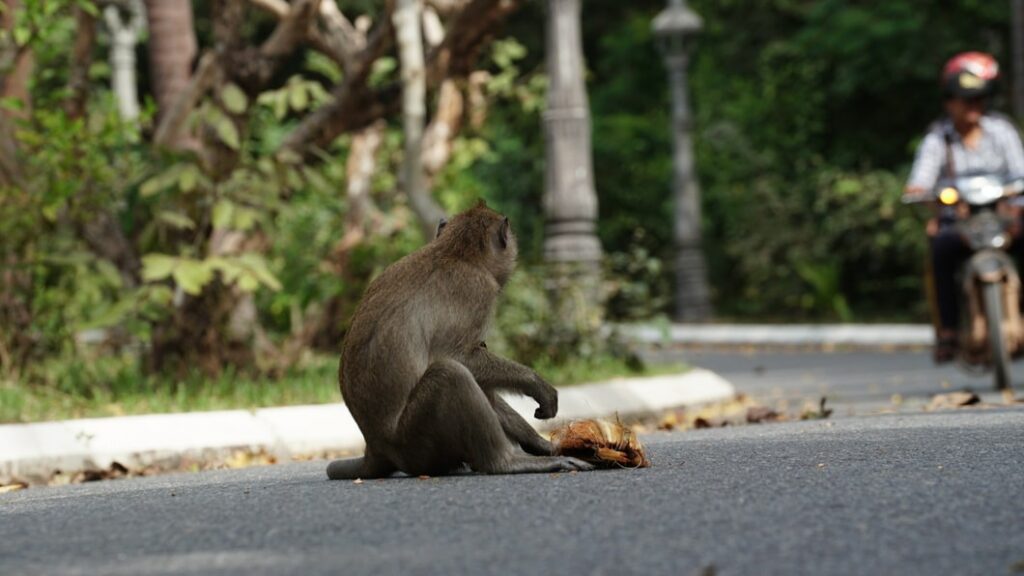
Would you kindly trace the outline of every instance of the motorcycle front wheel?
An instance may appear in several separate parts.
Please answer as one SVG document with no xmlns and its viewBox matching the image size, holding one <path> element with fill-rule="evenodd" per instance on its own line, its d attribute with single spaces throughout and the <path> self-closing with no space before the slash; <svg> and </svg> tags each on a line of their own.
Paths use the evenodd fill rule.
<svg viewBox="0 0 1024 576">
<path fill-rule="evenodd" d="M 983 293 L 990 351 L 996 389 L 1001 391 L 1009 388 L 1011 384 L 1010 369 L 1010 356 L 1003 330 L 1003 316 L 1002 283 L 984 283 L 983 288 Z"/>
</svg>

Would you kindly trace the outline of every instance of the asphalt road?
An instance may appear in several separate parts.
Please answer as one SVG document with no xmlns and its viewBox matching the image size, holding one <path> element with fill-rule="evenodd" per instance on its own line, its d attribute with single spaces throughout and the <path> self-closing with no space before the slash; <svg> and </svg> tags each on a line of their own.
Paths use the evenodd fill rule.
<svg viewBox="0 0 1024 576">
<path fill-rule="evenodd" d="M 538 476 L 408 478 L 356 483 L 326 481 L 323 462 L 136 479 L 54 488 L 35 488 L 0 496 L 0 574 L 681 574 L 979 574 L 1024 574 L 1024 407 L 991 406 L 925 414 L 919 407 L 935 393 L 966 387 L 988 390 L 988 380 L 971 379 L 948 367 L 933 368 L 925 353 L 701 352 L 676 350 L 665 354 L 719 371 L 746 393 L 767 401 L 798 402 L 825 394 L 837 409 L 834 419 L 645 435 L 653 468 Z"/>
<path fill-rule="evenodd" d="M 789 412 L 798 412 L 804 403 L 816 403 L 823 395 L 835 410 L 834 416 L 866 415 L 890 412 L 919 412 L 935 395 L 960 390 L 974 390 L 986 403 L 1003 403 L 1002 395 L 995 391 L 991 374 L 970 375 L 952 364 L 933 365 L 930 351 L 853 351 L 729 350 L 663 349 L 648 351 L 644 356 L 651 361 L 681 361 L 706 368 L 720 374 L 739 390 L 770 406 L 789 407 Z M 1015 362 L 1011 368 L 1018 396 L 1024 396 L 1024 362 Z"/>
<path fill-rule="evenodd" d="M 26 490 L 0 496 L 0 574 L 475 574 L 922 574 L 1013 574 L 1024 569 L 1024 410 L 1001 408 L 847 418 L 650 435 L 645 438 L 654 464 L 650 469 L 535 476 L 406 478 L 362 482 L 328 482 L 319 462 Z"/>
</svg>

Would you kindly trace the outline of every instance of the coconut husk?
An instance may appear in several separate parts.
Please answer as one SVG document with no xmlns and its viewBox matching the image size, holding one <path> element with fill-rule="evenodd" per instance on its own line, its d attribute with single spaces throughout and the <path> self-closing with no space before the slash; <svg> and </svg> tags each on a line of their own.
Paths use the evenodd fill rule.
<svg viewBox="0 0 1024 576">
<path fill-rule="evenodd" d="M 651 466 L 641 444 L 634 432 L 617 420 L 613 422 L 598 420 L 582 420 L 572 422 L 552 433 L 552 440 L 557 455 L 574 457 L 602 468 L 638 468 Z"/>
</svg>

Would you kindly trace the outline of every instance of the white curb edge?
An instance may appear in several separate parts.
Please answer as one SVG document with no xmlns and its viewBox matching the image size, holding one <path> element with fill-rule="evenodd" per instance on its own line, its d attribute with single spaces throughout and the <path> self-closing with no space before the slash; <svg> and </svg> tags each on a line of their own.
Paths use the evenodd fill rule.
<svg viewBox="0 0 1024 576">
<path fill-rule="evenodd" d="M 711 325 L 672 324 L 664 326 L 644 325 L 623 325 L 618 328 L 625 337 L 647 344 L 668 344 L 785 345 L 846 345 L 871 347 L 886 346 L 931 346 L 934 341 L 934 329 L 929 325 L 906 324 L 864 325 L 809 325 L 717 324 Z"/>
<path fill-rule="evenodd" d="M 151 415 L 6 425 L 0 425 L 0 484 L 15 480 L 40 481 L 58 470 L 69 472 L 87 469 L 106 469 L 116 460 L 131 469 L 175 458 L 213 454 L 239 449 L 262 450 L 276 454 L 311 454 L 325 451 L 358 450 L 364 446 L 362 435 L 347 409 L 341 403 L 262 409 Z M 626 378 L 559 389 L 559 421 L 619 415 L 629 416 L 729 399 L 735 394 L 734 386 L 717 375 L 704 369 L 693 369 L 683 374 L 645 378 Z M 550 421 L 540 422 L 531 417 L 537 405 L 528 398 L 508 397 L 510 404 L 538 428 L 551 426 Z"/>
</svg>

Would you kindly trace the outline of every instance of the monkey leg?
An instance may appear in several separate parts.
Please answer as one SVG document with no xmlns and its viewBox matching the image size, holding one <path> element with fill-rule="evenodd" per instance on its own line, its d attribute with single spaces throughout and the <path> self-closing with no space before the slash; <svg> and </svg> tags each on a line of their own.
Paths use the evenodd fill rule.
<svg viewBox="0 0 1024 576">
<path fill-rule="evenodd" d="M 482 345 L 474 348 L 465 363 L 481 388 L 490 396 L 498 388 L 531 397 L 539 403 L 534 416 L 539 419 L 551 419 L 557 414 L 558 406 L 557 390 L 529 367 L 493 354 Z"/>
<path fill-rule="evenodd" d="M 550 441 L 544 438 L 499 396 L 494 394 L 489 397 L 503 429 L 507 437 L 513 442 L 518 444 L 529 454 L 540 456 L 548 456 L 552 454 L 553 448 Z"/>
<path fill-rule="evenodd" d="M 591 469 L 587 463 L 572 458 L 528 455 L 517 448 L 507 437 L 497 413 L 469 370 L 459 362 L 447 359 L 437 361 L 430 365 L 410 394 L 406 407 L 399 419 L 396 437 L 397 441 L 395 458 L 403 471 L 410 474 L 443 474 L 458 470 L 463 463 L 468 464 L 473 471 L 488 473 L 514 473 L 547 472 Z"/>
<path fill-rule="evenodd" d="M 379 478 L 389 476 L 396 471 L 394 466 L 375 457 L 367 450 L 363 457 L 359 457 L 335 460 L 329 463 L 327 469 L 327 475 L 329 479 L 334 480 L 366 478 Z"/>
</svg>

